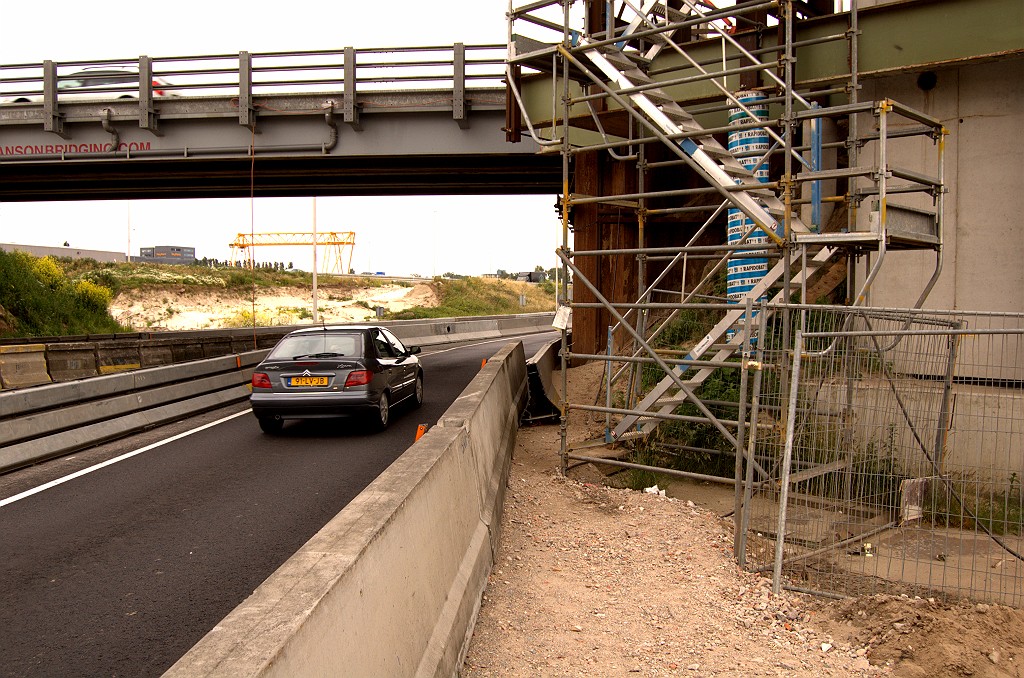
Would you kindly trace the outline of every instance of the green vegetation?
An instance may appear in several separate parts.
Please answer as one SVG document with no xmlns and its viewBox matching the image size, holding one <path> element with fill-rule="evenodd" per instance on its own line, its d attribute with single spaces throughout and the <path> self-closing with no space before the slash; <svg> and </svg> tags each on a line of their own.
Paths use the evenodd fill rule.
<svg viewBox="0 0 1024 678">
<path fill-rule="evenodd" d="M 279 309 L 276 315 L 269 312 L 257 312 L 254 323 L 253 314 L 252 310 L 242 309 L 231 316 L 222 320 L 220 324 L 224 327 L 235 328 L 241 328 L 257 326 L 262 327 L 289 325 L 294 322 L 293 315 L 284 309 Z M 312 317 L 311 312 L 308 317 Z"/>
<path fill-rule="evenodd" d="M 487 279 L 471 277 L 454 280 L 435 278 L 433 282 L 439 298 L 439 305 L 431 308 L 413 308 L 386 315 L 387 319 L 412 319 L 515 314 L 519 313 L 550 312 L 555 310 L 553 294 L 548 294 L 542 286 L 499 279 Z M 526 306 L 521 306 L 520 295 L 526 295 Z"/>
<path fill-rule="evenodd" d="M 70 278 L 90 281 L 110 289 L 115 296 L 123 292 L 139 289 L 158 289 L 168 287 L 220 288 L 228 290 L 267 289 L 286 286 L 311 287 L 313 274 L 307 272 L 276 270 L 268 268 L 259 268 L 255 270 L 233 267 L 220 268 L 142 263 L 103 263 L 88 259 L 61 259 L 60 263 Z M 357 278 L 319 274 L 318 283 L 332 288 L 335 292 L 339 290 L 383 286 L 387 281 L 371 278 Z"/>
<path fill-rule="evenodd" d="M 258 294 L 280 287 L 312 287 L 312 274 L 304 272 L 280 270 L 268 267 L 251 270 L 234 267 L 219 268 L 145 263 L 101 263 L 91 259 L 37 258 L 27 254 L 0 252 L 0 337 L 43 336 L 127 332 L 132 329 L 120 325 L 109 314 L 110 303 L 117 295 L 139 291 L 163 293 L 162 306 L 164 317 L 174 316 L 183 310 L 178 300 L 189 291 L 223 290 L 228 298 L 251 292 Z M 387 315 L 388 319 L 426 318 L 512 314 L 554 310 L 554 289 L 552 283 L 532 284 L 503 280 L 468 278 L 453 280 L 438 279 L 422 281 L 434 287 L 441 302 L 437 308 L 417 308 Z M 335 276 L 320 274 L 317 282 L 332 300 L 347 300 L 352 290 L 395 285 L 395 281 L 374 277 Z M 262 314 L 254 320 L 260 326 L 294 323 L 292 310 L 303 320 L 311 318 L 311 313 L 304 309 L 281 309 L 276 314 Z M 225 324 L 240 327 L 253 326 L 252 312 L 244 310 Z M 526 305 L 522 306 L 519 299 L 525 295 Z"/>
<path fill-rule="evenodd" d="M 113 294 L 110 288 L 93 280 L 69 277 L 62 262 L 50 257 L 37 258 L 21 252 L 6 253 L 0 250 L 0 337 L 62 336 L 80 334 L 124 332 L 131 330 L 120 325 L 107 311 Z"/>
<path fill-rule="evenodd" d="M 1024 534 L 1024 496 L 1022 496 L 1020 479 L 1017 473 L 1013 471 L 1005 485 L 999 484 L 993 485 L 966 478 L 950 478 L 948 487 L 940 478 L 931 477 L 924 505 L 924 521 L 933 525 L 973 531 L 981 529 L 995 535 L 1010 535 L 1019 536 Z"/>
</svg>

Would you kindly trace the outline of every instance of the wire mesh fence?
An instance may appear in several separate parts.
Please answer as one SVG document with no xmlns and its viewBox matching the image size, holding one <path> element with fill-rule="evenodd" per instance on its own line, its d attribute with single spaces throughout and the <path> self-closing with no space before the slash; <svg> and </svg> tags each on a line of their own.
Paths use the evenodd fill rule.
<svg viewBox="0 0 1024 678">
<path fill-rule="evenodd" d="M 963 597 L 1018 606 L 1024 603 L 1024 500 L 1021 489 L 1024 457 L 1024 315 L 791 306 L 764 315 L 756 352 L 762 369 L 751 395 L 752 418 L 744 499 L 737 516 L 739 556 L 749 569 L 773 572 L 776 583 L 812 591 L 852 594 L 901 593 L 942 597 Z"/>
</svg>

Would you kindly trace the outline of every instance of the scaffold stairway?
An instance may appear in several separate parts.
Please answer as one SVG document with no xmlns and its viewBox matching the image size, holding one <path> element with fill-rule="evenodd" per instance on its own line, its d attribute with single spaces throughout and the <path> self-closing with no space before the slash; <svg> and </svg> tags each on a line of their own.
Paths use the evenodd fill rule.
<svg viewBox="0 0 1024 678">
<path fill-rule="evenodd" d="M 723 318 L 696 344 L 686 356 L 686 360 L 699 360 L 732 330 L 738 330 L 712 359 L 718 363 L 731 357 L 749 341 L 740 323 L 745 311 L 745 305 L 740 304 L 736 310 L 727 311 Z M 681 390 L 676 382 L 691 368 L 681 365 L 676 367 L 663 379 L 637 404 L 635 409 L 649 412 L 658 411 L 663 414 L 671 412 L 683 402 L 676 397 Z M 616 442 L 646 436 L 660 423 L 661 418 L 630 414 L 624 417 L 610 434 Z M 841 250 L 825 246 L 807 261 L 807 265 L 793 276 L 790 283 L 797 288 L 830 261 Z M 769 270 L 764 279 L 749 292 L 745 298 L 758 299 L 766 294 L 785 274 L 788 269 L 785 262 L 779 261 Z M 688 389 L 699 387 L 717 368 L 702 368 L 682 384 Z M 777 302 L 783 299 L 780 291 L 771 302 Z M 629 432 L 635 425 L 636 431 Z"/>
<path fill-rule="evenodd" d="M 785 206 L 772 190 L 760 186 L 752 172 L 742 165 L 736 157 L 701 126 L 697 120 L 680 106 L 648 75 L 638 65 L 633 55 L 613 45 L 596 45 L 583 36 L 577 42 L 581 52 L 644 113 L 649 125 L 667 137 L 680 139 L 675 144 L 699 169 L 712 184 L 720 188 L 734 206 L 741 211 L 776 242 L 781 242 L 779 227 L 785 212 Z M 795 214 L 791 214 L 789 223 L 793 233 L 806 234 L 811 232 Z"/>
<path fill-rule="evenodd" d="M 725 148 L 647 74 L 639 66 L 649 58 L 636 52 L 625 52 L 626 37 L 639 27 L 638 18 L 625 29 L 622 41 L 612 44 L 595 44 L 581 35 L 577 40 L 577 49 L 624 95 L 646 116 L 644 123 L 660 132 L 688 157 L 713 185 L 719 187 L 728 200 L 775 241 L 781 243 L 786 234 L 778 232 L 785 217 L 785 206 L 772 190 L 760 186 L 753 173 Z M 713 360 L 720 361 L 730 358 L 749 340 L 737 327 L 745 312 L 745 299 L 761 299 L 791 270 L 790 265 L 780 260 L 768 272 L 765 277 L 738 302 L 687 355 L 687 360 L 697 360 L 733 332 Z M 678 365 L 650 391 L 635 408 L 640 411 L 670 413 L 686 398 L 685 392 L 698 387 L 714 372 L 716 368 L 702 368 L 684 382 L 680 378 L 690 368 Z M 631 414 L 624 417 L 610 434 L 617 441 L 648 435 L 662 420 L 657 417 Z M 837 249 L 821 248 L 791 279 L 791 284 L 798 287 L 831 259 Z M 793 234 L 807 234 L 811 231 L 791 212 L 787 222 Z M 661 49 L 672 41 L 664 35 L 653 49 Z M 657 3 L 646 3 L 647 10 Z M 590 73 L 596 84 L 603 84 Z"/>
</svg>

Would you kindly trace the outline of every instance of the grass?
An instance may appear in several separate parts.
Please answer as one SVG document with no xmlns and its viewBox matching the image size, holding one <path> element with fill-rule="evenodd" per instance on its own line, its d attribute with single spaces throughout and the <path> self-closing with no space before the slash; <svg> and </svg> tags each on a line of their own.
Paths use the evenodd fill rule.
<svg viewBox="0 0 1024 678">
<path fill-rule="evenodd" d="M 188 287 L 202 289 L 222 289 L 234 291 L 283 287 L 311 287 L 313 274 L 299 271 L 277 271 L 264 269 L 222 268 L 142 263 L 108 263 L 87 259 L 60 259 L 60 263 L 69 277 L 94 282 L 110 289 L 115 295 L 137 289 L 158 289 L 166 287 Z M 387 281 L 371 278 L 357 278 L 324 274 L 318 274 L 318 284 L 338 290 L 383 286 Z"/>
<path fill-rule="evenodd" d="M 121 325 L 109 314 L 108 307 L 113 292 L 107 287 L 89 280 L 75 279 L 68 275 L 61 262 L 50 257 L 37 258 L 21 252 L 0 252 L 0 337 L 66 336 L 70 335 L 123 332 L 131 330 Z"/>
<path fill-rule="evenodd" d="M 966 478 L 951 479 L 953 494 L 940 479 L 933 478 L 925 502 L 924 520 L 934 525 L 969 530 L 984 529 L 993 534 L 1019 536 L 1024 534 L 1024 500 L 1022 496 L 1019 476 L 1012 472 L 1004 488 L 988 487 Z"/>
<path fill-rule="evenodd" d="M 162 299 L 166 318 L 181 312 L 180 303 L 174 303 L 189 291 L 204 292 L 222 290 L 229 296 L 254 289 L 264 291 L 284 287 L 312 287 L 312 274 L 303 272 L 141 263 L 106 263 L 88 259 L 38 258 L 22 253 L 0 252 L 0 337 L 63 336 L 82 334 L 130 332 L 131 328 L 120 325 L 109 313 L 110 302 L 115 296 L 133 291 L 166 292 Z M 445 279 L 423 280 L 435 288 L 441 302 L 437 308 L 415 308 L 387 315 L 385 319 L 428 318 L 497 315 L 554 311 L 554 288 L 550 283 L 539 285 L 481 278 Z M 376 277 L 333 276 L 320 274 L 317 282 L 334 300 L 351 298 L 350 291 L 396 284 Z M 291 324 L 294 314 L 279 310 L 277 314 L 258 314 L 256 326 Z M 242 311 L 227 321 L 226 326 L 251 328 L 254 319 L 250 311 Z M 301 319 L 313 317 L 307 309 L 290 309 Z M 526 298 L 526 306 L 520 304 L 521 296 Z"/>
<path fill-rule="evenodd" d="M 439 305 L 431 308 L 413 308 L 385 315 L 386 319 L 419 319 L 545 312 L 553 312 L 555 308 L 553 289 L 549 294 L 544 286 L 507 280 L 475 278 L 470 277 L 456 280 L 435 279 L 433 283 L 439 298 Z M 525 295 L 526 305 L 521 305 L 521 295 Z"/>
</svg>

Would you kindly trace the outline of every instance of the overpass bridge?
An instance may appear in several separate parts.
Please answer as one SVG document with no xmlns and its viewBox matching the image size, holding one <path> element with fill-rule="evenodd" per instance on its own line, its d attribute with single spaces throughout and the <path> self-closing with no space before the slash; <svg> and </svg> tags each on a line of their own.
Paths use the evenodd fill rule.
<svg viewBox="0 0 1024 678">
<path fill-rule="evenodd" d="M 505 45 L 455 45 L 447 46 L 299 52 L 253 53 L 0 65 L 0 201 L 72 200 L 134 198 L 335 195 L 497 194 L 557 193 L 562 183 L 559 158 L 539 155 L 533 140 L 513 144 L 506 141 Z"/>
<path fill-rule="evenodd" d="M 686 13 L 649 2 L 621 17 L 619 5 L 590 2 L 582 31 L 538 14 L 557 2 L 539 1 L 509 13 L 554 37 L 516 42 L 512 67 L 524 70 L 517 94 L 526 127 L 551 129 L 533 140 L 561 147 L 558 161 L 529 145 L 503 150 L 540 170 L 522 172 L 513 192 L 561 192 L 564 224 L 574 226 L 576 252 L 559 250 L 574 275 L 574 344 L 561 357 L 657 366 L 658 386 L 641 394 L 639 367 L 615 373 L 628 387 L 629 409 L 562 402 L 563 408 L 617 415 L 619 425 L 573 449 L 562 437 L 562 468 L 570 459 L 629 467 L 631 462 L 592 456 L 587 448 L 648 438 L 660 421 L 699 419 L 675 413 L 682 403 L 696 407 L 725 443 L 721 451 L 663 439 L 674 450 L 731 455 L 747 462 L 747 489 L 755 482 L 783 488 L 781 506 L 791 485 L 846 469 L 808 454 L 802 472 L 789 476 L 799 400 L 799 363 L 778 359 L 762 392 L 761 360 L 749 361 L 751 346 L 785 356 L 803 355 L 793 330 L 806 331 L 806 307 L 780 303 L 774 316 L 753 307 L 762 296 L 810 301 L 844 283 L 860 308 L 882 300 L 887 288 L 915 296 L 895 307 L 920 306 L 937 282 L 961 295 L 972 279 L 979 280 L 986 303 L 1020 299 L 1020 285 L 980 274 L 1000 268 L 991 255 L 1016 251 L 1015 229 L 995 248 L 970 225 L 958 234 L 956 217 L 999 225 L 991 205 L 1018 206 L 1013 160 L 1005 156 L 1007 120 L 1019 120 L 1019 96 L 998 85 L 1019 80 L 1024 44 L 1017 0 L 907 0 L 838 15 L 813 16 L 826 2 L 806 2 L 744 3 L 710 15 L 688 0 Z M 455 46 L 450 74 L 436 75 L 431 89 L 382 70 L 378 83 L 402 84 L 393 90 L 362 90 L 348 53 L 334 78 L 291 79 L 283 93 L 271 91 L 290 64 L 267 65 L 266 80 L 251 77 L 257 61 L 237 54 L 237 77 L 209 97 L 185 65 L 156 70 L 146 58 L 119 67 L 179 81 L 179 97 L 155 97 L 148 84 L 112 103 L 60 102 L 58 83 L 84 64 L 43 64 L 35 71 L 41 97 L 0 109 L 0 147 L 12 128 L 44 140 L 0 156 L 0 200 L 6 190 L 24 200 L 61 192 L 65 198 L 98 197 L 114 181 L 122 197 L 147 196 L 144 178 L 170 195 L 284 195 L 314 192 L 446 192 L 445 138 L 409 138 L 410 125 L 387 125 L 388 115 L 437 114 L 438 129 L 459 139 L 477 129 L 474 115 L 496 101 L 473 100 L 457 71 L 470 65 Z M 686 357 L 667 360 L 654 344 L 656 335 L 681 311 L 721 311 L 717 322 Z M 755 258 L 772 259 L 768 276 L 725 302 L 714 275 Z M 248 621 L 293 602 L 266 588 L 266 597 L 234 617 L 234 637 L 267 647 Z M 739 370 L 740 402 L 703 400 L 703 382 L 717 369 Z M 952 234 L 961 261 L 956 281 L 941 282 L 943 238 Z M 734 151 L 720 140 L 731 131 L 762 133 L 761 148 Z M 465 191 L 494 192 L 501 184 L 488 176 L 485 190 L 464 164 L 465 175 L 449 182 Z M 329 651 L 316 633 L 294 636 L 297 658 L 309 647 Z M 494 512 L 463 531 L 481 546 Z M 720 23 L 734 14 L 757 28 L 736 36 Z M 722 216 L 727 208 L 736 212 L 738 240 L 727 242 Z M 82 168 L 81 183 L 47 186 L 45 171 L 64 182 L 77 162 Z M 903 250 L 911 265 L 880 270 L 888 251 Z M 167 176 L 117 177 L 128 168 L 157 169 L 166 162 Z M 750 456 L 764 427 L 776 433 L 759 457 Z M 760 399 L 788 416 L 757 420 Z M 0 84 L 9 95 L 21 76 L 6 66 Z M 472 618 L 471 608 L 443 608 L 445 620 Z M 759 94 L 764 113 L 748 110 L 743 90 Z M 942 161 L 947 137 L 957 159 L 948 175 Z M 176 128 L 198 130 L 202 122 L 211 124 L 204 136 L 172 136 Z M 750 525 L 751 512 L 736 496 L 738 525 Z M 437 628 L 423 627 L 449 650 L 457 645 Z M 787 543 L 776 546 L 776 589 Z M 737 553 L 744 553 L 747 529 L 735 532 Z M 327 171 L 333 162 L 345 160 L 349 173 Z M 955 206 L 948 221 L 942 215 L 947 193 Z M 503 488 L 500 472 L 480 485 Z M 879 342 L 876 364 L 892 364 Z M 100 148 L 61 148 L 82 139 Z M 459 414 L 451 423 L 474 421 L 475 413 Z M 206 648 L 227 648 L 221 633 Z M 755 173 L 762 164 L 771 173 L 764 182 Z M 725 420 L 708 407 L 730 407 Z M 327 550 L 313 549 L 301 555 L 317 559 Z M 420 158 L 433 167 L 408 170 Z M 933 422 L 949 413 L 940 403 Z M 359 619 L 341 608 L 336 618 Z M 760 228 L 765 242 L 748 240 Z M 516 120 L 495 126 L 520 129 Z M 152 146 L 131 148 L 141 138 Z"/>
</svg>

